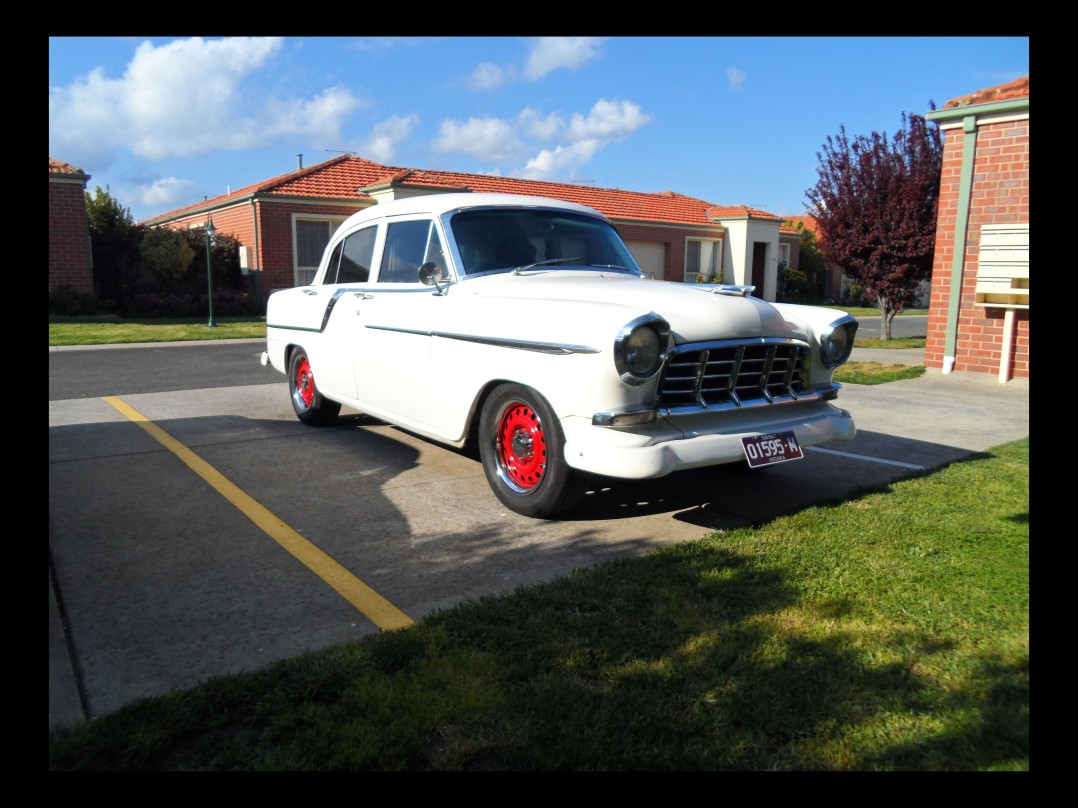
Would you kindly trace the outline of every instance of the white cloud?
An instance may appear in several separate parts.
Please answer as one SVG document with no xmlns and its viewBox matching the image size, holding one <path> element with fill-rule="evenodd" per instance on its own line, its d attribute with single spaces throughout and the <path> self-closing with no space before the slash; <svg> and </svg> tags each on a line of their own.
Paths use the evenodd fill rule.
<svg viewBox="0 0 1078 808">
<path fill-rule="evenodd" d="M 261 122 L 256 122 L 260 130 L 249 135 L 261 139 L 299 135 L 320 139 L 324 142 L 339 140 L 342 120 L 360 104 L 347 89 L 335 87 L 326 90 L 311 100 L 291 99 L 273 101 L 267 105 L 265 116 Z"/>
<path fill-rule="evenodd" d="M 597 153 L 608 145 L 626 138 L 651 120 L 634 101 L 600 99 L 587 114 L 574 113 L 567 124 L 559 112 L 544 114 L 532 107 L 523 108 L 513 123 L 497 118 L 472 118 L 464 123 L 448 120 L 442 122 L 439 137 L 434 146 L 437 151 L 467 154 L 478 159 L 495 162 L 515 159 L 540 142 L 558 140 L 564 143 L 554 148 L 543 148 L 527 161 L 519 176 L 534 179 L 557 179 L 571 176 L 577 168 L 592 160 Z"/>
<path fill-rule="evenodd" d="M 530 179 L 551 179 L 557 177 L 565 178 L 571 175 L 576 168 L 590 161 L 602 146 L 598 140 L 588 138 L 565 147 L 559 146 L 553 150 L 545 149 L 528 161 L 522 172 L 522 177 Z"/>
<path fill-rule="evenodd" d="M 281 38 L 239 38 L 212 40 L 189 38 L 157 46 L 148 41 L 139 45 L 122 78 L 110 79 L 99 68 L 66 87 L 50 88 L 49 130 L 50 152 L 71 155 L 70 160 L 81 159 L 78 155 L 128 149 L 138 156 L 151 159 L 202 154 L 218 148 L 237 150 L 259 147 L 277 137 L 298 135 L 328 137 L 338 133 L 344 117 L 361 103 L 344 88 L 331 88 L 310 99 L 269 99 L 246 92 L 242 84 L 252 74 L 267 67 L 281 49 Z"/>
<path fill-rule="evenodd" d="M 517 121 L 521 129 L 527 136 L 542 140 L 551 140 L 564 126 L 564 121 L 560 114 L 553 113 L 543 116 L 535 109 L 527 106 L 518 116 Z"/>
<path fill-rule="evenodd" d="M 468 83 L 473 89 L 482 90 L 490 90 L 495 89 L 513 80 L 516 76 L 516 71 L 510 66 L 502 67 L 489 62 L 483 62 L 476 68 L 468 79 Z"/>
<path fill-rule="evenodd" d="M 360 142 L 359 155 L 378 162 L 386 163 L 392 160 L 396 150 L 397 145 L 407 139 L 420 120 L 418 115 L 413 114 L 406 116 L 393 116 L 381 122 L 374 127 L 371 135 Z"/>
<path fill-rule="evenodd" d="M 503 119 L 489 118 L 470 118 L 464 123 L 448 120 L 442 122 L 439 127 L 439 134 L 433 145 L 435 150 L 442 153 L 457 153 L 466 154 L 479 159 L 497 162 L 511 158 L 520 151 L 520 143 L 512 126 Z"/>
<path fill-rule="evenodd" d="M 193 181 L 183 180 L 173 177 L 159 179 L 148 185 L 140 186 L 136 191 L 136 196 L 140 204 L 150 208 L 166 210 L 180 205 L 189 202 L 197 185 Z"/>
<path fill-rule="evenodd" d="M 544 77 L 555 70 L 564 69 L 574 71 L 584 64 L 600 55 L 600 48 L 603 38 L 589 37 L 542 37 L 533 41 L 523 71 L 526 78 L 532 82 Z"/>
<path fill-rule="evenodd" d="M 650 122 L 651 118 L 643 113 L 639 105 L 631 101 L 613 101 L 602 99 L 594 104 L 586 117 L 576 112 L 572 117 L 566 133 L 566 138 L 573 141 L 591 138 L 598 138 L 606 142 L 621 140 L 642 126 Z"/>
<path fill-rule="evenodd" d="M 468 78 L 469 86 L 477 90 L 493 90 L 517 80 L 522 76 L 529 81 L 537 81 L 557 70 L 566 69 L 574 72 L 587 62 L 600 56 L 603 38 L 591 37 L 541 37 L 531 40 L 523 68 L 512 65 L 498 65 L 488 62 L 480 63 Z"/>
<path fill-rule="evenodd" d="M 727 82 L 730 88 L 737 91 L 741 90 L 747 79 L 747 75 L 738 68 L 729 67 L 726 72 Z"/>
</svg>

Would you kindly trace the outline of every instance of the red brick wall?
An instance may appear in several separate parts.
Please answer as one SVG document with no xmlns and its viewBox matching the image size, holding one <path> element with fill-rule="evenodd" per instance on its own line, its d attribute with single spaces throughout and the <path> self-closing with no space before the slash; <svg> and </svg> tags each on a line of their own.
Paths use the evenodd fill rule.
<svg viewBox="0 0 1078 808">
<path fill-rule="evenodd" d="M 329 215 L 346 217 L 357 211 L 360 207 L 325 204 L 299 204 L 289 201 L 259 200 L 254 207 L 247 199 L 231 207 L 214 210 L 212 215 L 215 228 L 220 234 L 233 236 L 242 245 L 248 247 L 248 267 L 261 269 L 260 284 L 262 294 L 267 295 L 274 289 L 294 286 L 293 266 L 292 219 L 293 213 Z M 191 226 L 204 226 L 207 220 L 206 212 L 170 223 L 170 227 L 183 228 Z M 262 255 L 256 253 L 255 222 L 256 208 L 258 220 L 258 247 Z"/>
<path fill-rule="evenodd" d="M 617 229 L 623 240 L 661 243 L 665 244 L 665 266 L 663 280 L 680 282 L 684 281 L 685 260 L 685 243 L 688 238 L 714 239 L 718 235 L 715 230 L 667 227 L 644 224 L 615 222 Z"/>
<path fill-rule="evenodd" d="M 214 226 L 219 233 L 232 236 L 249 248 L 249 266 L 261 268 L 260 286 L 263 296 L 276 289 L 294 286 L 292 220 L 293 214 L 313 214 L 348 217 L 362 207 L 327 204 L 299 204 L 290 200 L 261 199 L 257 203 L 258 227 L 258 245 L 262 253 L 261 258 L 255 253 L 255 236 L 252 206 L 247 199 L 233 206 L 212 211 Z M 683 281 L 686 237 L 715 238 L 715 230 L 618 223 L 617 227 L 623 239 L 666 243 L 665 280 Z M 208 217 L 204 212 L 169 223 L 170 227 L 182 229 L 191 226 L 204 226 Z"/>
<path fill-rule="evenodd" d="M 1004 310 L 974 305 L 981 225 L 1029 222 L 1029 124 L 1028 120 L 983 124 L 977 127 L 974 176 L 964 252 L 954 371 L 998 374 L 1004 346 Z M 944 131 L 945 140 L 925 359 L 926 367 L 942 368 L 946 344 L 946 332 L 955 246 L 954 231 L 959 211 L 959 187 L 964 137 L 961 127 Z M 1011 375 L 1017 378 L 1029 378 L 1029 309 L 1016 310 Z"/>
<path fill-rule="evenodd" d="M 58 181 L 50 178 L 49 187 L 49 286 L 51 291 L 66 287 L 81 293 L 93 294 L 92 264 L 89 229 L 84 194 L 86 185 L 82 182 Z"/>
</svg>

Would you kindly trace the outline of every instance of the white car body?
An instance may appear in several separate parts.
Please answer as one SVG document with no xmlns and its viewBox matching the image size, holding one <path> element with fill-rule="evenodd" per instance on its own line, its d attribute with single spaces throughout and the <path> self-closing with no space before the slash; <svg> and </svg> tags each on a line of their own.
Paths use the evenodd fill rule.
<svg viewBox="0 0 1078 808">
<path fill-rule="evenodd" d="M 659 477 L 679 470 L 746 460 L 745 438 L 791 433 L 801 447 L 855 436 L 852 416 L 831 404 L 840 387 L 832 381 L 833 369 L 848 358 L 857 322 L 845 312 L 828 308 L 770 303 L 747 295 L 751 288 L 665 282 L 645 277 L 605 216 L 590 208 L 550 199 L 497 194 L 432 194 L 376 205 L 350 216 L 332 237 L 312 285 L 274 292 L 268 300 L 266 362 L 288 376 L 297 416 L 311 424 L 331 423 L 342 404 L 453 447 L 478 439 L 490 485 L 508 507 L 531 516 L 549 516 L 569 508 L 580 496 L 584 473 L 635 479 Z M 543 260 L 485 268 L 476 265 L 492 255 L 495 224 L 502 223 Z M 717 368 L 721 390 L 705 392 Z M 522 458 L 526 471 L 506 468 Z M 500 414 L 482 415 L 494 405 Z"/>
</svg>

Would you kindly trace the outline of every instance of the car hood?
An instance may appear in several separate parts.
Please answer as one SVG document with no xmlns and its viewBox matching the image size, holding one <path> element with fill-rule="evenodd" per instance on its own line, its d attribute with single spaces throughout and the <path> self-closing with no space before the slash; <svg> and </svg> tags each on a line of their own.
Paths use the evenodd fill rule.
<svg viewBox="0 0 1078 808">
<path fill-rule="evenodd" d="M 731 338 L 762 337 L 807 338 L 801 325 L 787 321 L 777 309 L 759 298 L 714 292 L 715 286 L 656 281 L 625 274 L 590 271 L 553 270 L 525 272 L 519 275 L 505 273 L 465 279 L 452 290 L 453 294 L 505 300 L 505 306 L 514 306 L 514 300 L 540 305 L 546 301 L 563 322 L 573 317 L 574 304 L 581 304 L 581 315 L 593 322 L 604 311 L 620 325 L 642 314 L 655 313 L 667 320 L 677 343 Z M 578 319 L 573 325 L 579 329 L 583 324 Z"/>
</svg>

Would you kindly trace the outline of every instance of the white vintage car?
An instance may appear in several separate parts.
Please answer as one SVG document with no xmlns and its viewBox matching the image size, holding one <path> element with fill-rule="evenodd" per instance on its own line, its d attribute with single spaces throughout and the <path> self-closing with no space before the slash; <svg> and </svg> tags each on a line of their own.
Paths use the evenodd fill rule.
<svg viewBox="0 0 1078 808">
<path fill-rule="evenodd" d="M 588 207 L 546 198 L 484 193 L 429 194 L 375 205 L 349 217 L 330 240 L 312 285 L 273 292 L 268 301 L 265 363 L 286 374 L 294 413 L 307 425 L 330 425 L 344 404 L 432 440 L 456 447 L 476 446 L 490 487 L 506 507 L 530 517 L 548 517 L 568 510 L 584 495 L 589 474 L 636 479 L 660 477 L 679 470 L 736 462 L 755 467 L 800 458 L 804 447 L 855 436 L 851 415 L 832 404 L 840 389 L 832 374 L 850 355 L 858 322 L 845 312 L 827 308 L 769 303 L 750 295 L 752 287 L 665 282 L 646 277 L 606 216 Z"/>
</svg>

